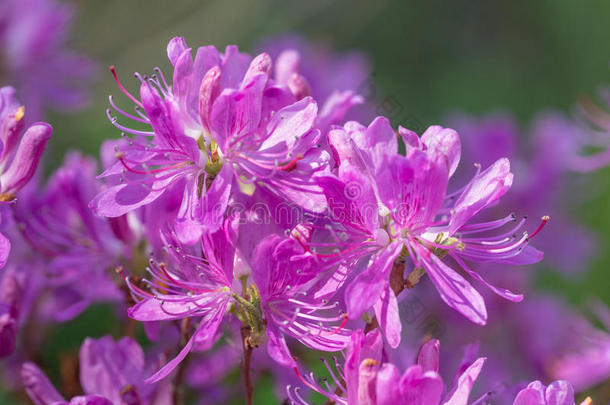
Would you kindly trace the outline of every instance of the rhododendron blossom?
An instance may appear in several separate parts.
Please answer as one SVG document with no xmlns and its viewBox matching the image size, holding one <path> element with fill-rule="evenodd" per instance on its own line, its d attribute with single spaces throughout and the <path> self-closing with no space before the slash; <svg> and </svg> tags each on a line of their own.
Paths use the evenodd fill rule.
<svg viewBox="0 0 610 405">
<path fill-rule="evenodd" d="M 106 116 L 121 136 L 109 134 L 99 149 L 101 164 L 78 151 L 67 152 L 61 164 L 47 173 L 38 169 L 53 129 L 46 123 L 31 124 L 12 87 L 0 87 L 0 343 L 2 399 L 30 398 L 35 405 L 233 403 L 244 397 L 247 405 L 260 401 L 255 388 L 270 380 L 278 400 L 288 404 L 307 404 L 320 400 L 343 405 L 480 405 L 484 404 L 551 405 L 593 404 L 588 392 L 604 394 L 610 370 L 610 339 L 607 333 L 554 299 L 546 298 L 530 288 L 539 278 L 532 269 L 545 255 L 531 244 L 535 237 L 564 271 L 579 272 L 597 244 L 556 200 L 555 193 L 568 188 L 567 173 L 587 172 L 607 164 L 607 146 L 597 132 L 561 115 L 547 114 L 533 121 L 534 154 L 519 153 L 516 123 L 498 114 L 479 120 L 454 115 L 455 129 L 432 124 L 420 135 L 395 116 L 379 110 L 372 120 L 373 105 L 358 92 L 367 86 L 369 63 L 356 51 L 337 54 L 295 38 L 270 39 L 254 57 L 229 44 L 222 52 L 213 46 L 190 48 L 182 37 L 174 37 L 166 47 L 171 70 L 136 75 L 138 91 L 130 92 L 122 70 L 109 67 L 121 97 L 110 97 Z M 50 50 L 61 27 L 20 25 L 14 14 L 16 0 L 0 5 L 0 41 L 19 32 L 41 35 L 39 49 Z M 77 79 L 86 73 L 87 66 L 60 52 L 40 59 L 56 61 L 45 74 L 30 81 L 25 68 L 16 89 L 28 89 L 26 100 L 66 62 Z M 45 100 L 76 107 L 82 105 L 81 91 L 53 83 L 39 89 Z M 43 0 L 29 0 L 22 20 L 53 23 L 65 14 L 49 12 Z M 584 102 L 588 123 L 607 131 L 607 116 Z M 606 330 L 610 327 L 607 305 L 598 302 L 594 311 Z M 38 41 L 26 37 L 11 50 L 26 61 L 38 60 L 18 46 Z M 324 378 L 305 372 L 320 353 Z M 555 213 L 560 224 L 550 232 L 543 229 Z M 584 148 L 590 144 L 604 150 L 590 156 Z"/>
</svg>

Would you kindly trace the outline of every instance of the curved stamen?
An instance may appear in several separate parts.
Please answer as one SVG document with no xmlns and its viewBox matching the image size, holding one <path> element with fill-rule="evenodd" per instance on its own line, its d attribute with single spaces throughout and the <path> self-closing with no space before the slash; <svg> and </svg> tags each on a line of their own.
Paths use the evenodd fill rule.
<svg viewBox="0 0 610 405">
<path fill-rule="evenodd" d="M 550 220 L 550 216 L 546 215 L 541 218 L 541 222 L 537 229 L 530 235 L 530 239 L 531 239 L 537 235 L 544 227 L 548 222 Z"/>
<path fill-rule="evenodd" d="M 114 65 L 113 65 L 109 67 L 109 69 L 113 76 L 116 83 L 123 93 L 129 98 L 136 104 L 142 108 L 144 108 L 143 104 L 127 91 L 118 78 Z"/>
</svg>

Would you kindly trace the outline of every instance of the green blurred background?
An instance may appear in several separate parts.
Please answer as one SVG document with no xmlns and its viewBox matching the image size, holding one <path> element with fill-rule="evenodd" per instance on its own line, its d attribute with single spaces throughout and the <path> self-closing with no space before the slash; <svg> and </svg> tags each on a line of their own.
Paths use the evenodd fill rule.
<svg viewBox="0 0 610 405">
<path fill-rule="evenodd" d="M 360 49 L 371 61 L 378 95 L 395 99 L 404 108 L 399 115 L 424 126 L 441 122 L 447 113 L 456 110 L 478 115 L 503 109 L 513 113 L 524 127 L 540 111 L 552 108 L 568 113 L 581 95 L 593 95 L 600 85 L 610 84 L 610 1 L 604 0 L 574 2 L 569 0 L 511 1 L 456 0 L 452 1 L 326 0 L 293 1 L 279 0 L 220 0 L 216 1 L 108 0 L 100 1 L 79 1 L 72 39 L 73 47 L 85 51 L 100 63 L 99 79 L 95 84 L 93 103 L 85 110 L 72 116 L 52 115 L 51 120 L 56 130 L 51 144 L 54 149 L 51 167 L 59 162 L 63 151 L 73 147 L 95 155 L 102 140 L 120 136 L 106 119 L 107 95 L 119 92 L 106 66 L 115 64 L 126 88 L 137 89 L 137 81 L 130 74 L 135 71 L 150 73 L 155 65 L 169 72 L 165 46 L 173 36 L 183 35 L 191 46 L 236 44 L 248 51 L 265 37 L 292 32 L 327 43 L 337 50 Z M 595 190 L 575 215 L 598 232 L 601 255 L 589 273 L 581 280 L 566 282 L 553 275 L 544 276 L 544 283 L 559 287 L 574 300 L 594 294 L 610 303 L 610 250 L 603 248 L 609 245 L 610 215 L 610 170 L 605 170 L 587 178 L 588 185 Z"/>
<path fill-rule="evenodd" d="M 105 118 L 108 94 L 118 92 L 106 66 L 115 65 L 127 88 L 136 89 L 136 80 L 129 80 L 133 71 L 150 72 L 154 66 L 169 67 L 164 48 L 171 37 L 181 34 L 193 46 L 212 44 L 220 48 L 233 43 L 248 51 L 263 37 L 294 31 L 316 41 L 325 41 L 338 50 L 354 49 L 363 51 L 371 61 L 379 94 L 395 98 L 405 110 L 401 115 L 414 118 L 424 126 L 441 122 L 448 112 L 458 110 L 478 115 L 502 109 L 511 111 L 524 126 L 540 111 L 551 108 L 569 112 L 580 95 L 593 95 L 599 85 L 610 83 L 610 1 L 532 0 L 495 1 L 472 0 L 468 1 L 310 0 L 306 1 L 254 0 L 215 1 L 183 0 L 168 1 L 154 0 L 77 1 L 77 16 L 71 40 L 73 47 L 84 51 L 100 63 L 100 76 L 95 85 L 93 103 L 86 110 L 70 116 L 54 114 L 50 119 L 55 129 L 52 145 L 54 157 L 48 162 L 49 168 L 59 163 L 63 151 L 74 147 L 95 155 L 102 140 L 120 136 Z M 577 280 L 567 280 L 550 271 L 543 271 L 538 275 L 539 287 L 558 290 L 578 306 L 594 294 L 610 305 L 610 234 L 610 169 L 589 176 L 583 189 L 595 190 L 573 214 L 598 233 L 600 251 L 589 272 Z M 48 364 L 56 369 L 51 374 L 57 378 L 59 371 L 55 352 L 76 350 L 85 336 L 102 336 L 113 321 L 103 306 L 56 330 L 50 340 Z M 268 380 L 256 389 L 257 403 L 266 403 L 271 388 Z"/>
</svg>

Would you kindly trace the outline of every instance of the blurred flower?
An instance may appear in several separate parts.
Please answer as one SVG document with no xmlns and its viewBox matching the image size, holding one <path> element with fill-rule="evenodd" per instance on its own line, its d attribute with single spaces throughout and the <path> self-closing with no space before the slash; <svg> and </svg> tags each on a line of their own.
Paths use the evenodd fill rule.
<svg viewBox="0 0 610 405">
<path fill-rule="evenodd" d="M 82 107 L 88 100 L 87 90 L 83 88 L 83 84 L 91 80 L 95 70 L 94 64 L 87 58 L 66 48 L 67 36 L 73 14 L 72 7 L 66 3 L 53 0 L 4 0 L 0 8 L 0 81 L 14 84 L 18 92 L 28 109 L 28 121 L 41 119 L 49 108 L 54 108 L 71 110 Z"/>
<path fill-rule="evenodd" d="M 364 103 L 362 97 L 358 95 L 370 82 L 371 70 L 369 62 L 363 54 L 357 51 L 339 52 L 333 50 L 324 43 L 310 41 L 296 34 L 288 34 L 265 39 L 256 47 L 261 51 L 267 52 L 276 62 L 274 77 L 277 83 L 286 84 L 304 95 L 310 95 L 320 103 L 320 112 L 318 118 L 318 127 L 325 133 L 330 124 L 342 119 L 356 120 L 362 122 L 367 122 L 374 118 L 370 107 Z"/>
<path fill-rule="evenodd" d="M 0 357 L 4 357 L 9 355 L 14 351 L 16 343 L 16 337 L 18 328 L 20 311 L 21 308 L 23 291 L 19 281 L 14 273 L 11 269 L 6 269 L 0 280 Z"/>
<path fill-rule="evenodd" d="M 83 343 L 79 353 L 80 382 L 85 395 L 72 398 L 69 403 L 74 405 L 86 403 L 95 405 L 128 404 L 140 404 L 161 405 L 171 403 L 171 394 L 169 384 L 152 385 L 144 383 L 144 378 L 151 368 L 155 367 L 154 362 L 146 362 L 143 351 L 136 341 L 130 338 L 123 338 L 116 342 L 108 335 L 98 339 L 87 338 Z M 21 371 L 22 380 L 28 395 L 35 405 L 66 404 L 65 399 L 59 394 L 45 375 L 35 364 L 27 362 L 23 365 Z"/>
<path fill-rule="evenodd" d="M 48 280 L 47 286 L 52 290 L 54 315 L 57 320 L 64 321 L 74 318 L 94 302 L 107 301 L 120 301 L 124 298 L 111 276 L 117 266 L 132 264 L 138 253 L 137 241 L 131 240 L 123 234 L 118 234 L 114 231 L 117 227 L 106 219 L 95 216 L 88 208 L 88 203 L 98 190 L 98 185 L 90 180 L 95 176 L 96 166 L 95 161 L 72 151 L 66 157 L 62 166 L 53 173 L 44 189 L 28 191 L 27 200 L 15 207 L 15 218 L 19 225 L 25 238 L 36 251 L 43 255 L 48 260 L 43 264 Z M 120 222 L 120 218 L 113 221 L 116 226 Z M 128 238 L 123 241 L 120 237 Z"/>
</svg>

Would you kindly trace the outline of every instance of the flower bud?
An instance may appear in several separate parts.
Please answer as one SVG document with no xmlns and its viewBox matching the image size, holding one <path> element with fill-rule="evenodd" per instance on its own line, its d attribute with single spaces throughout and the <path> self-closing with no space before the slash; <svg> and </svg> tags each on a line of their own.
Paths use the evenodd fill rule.
<svg viewBox="0 0 610 405">
<path fill-rule="evenodd" d="M 43 152 L 52 133 L 52 128 L 49 124 L 43 123 L 35 123 L 26 131 L 21 140 L 13 160 L 10 166 L 2 176 L 2 194 L 13 194 L 25 185 L 34 175 Z"/>
<path fill-rule="evenodd" d="M 206 72 L 200 87 L 199 98 L 199 108 L 202 125 L 206 131 L 210 131 L 209 121 L 212 108 L 214 102 L 220 93 L 221 87 L 221 71 L 219 67 L 215 66 Z"/>
</svg>

